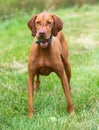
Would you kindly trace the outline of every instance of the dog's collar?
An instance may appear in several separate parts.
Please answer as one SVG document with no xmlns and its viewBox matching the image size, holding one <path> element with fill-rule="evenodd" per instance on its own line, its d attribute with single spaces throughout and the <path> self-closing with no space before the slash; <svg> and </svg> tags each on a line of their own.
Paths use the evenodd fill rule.
<svg viewBox="0 0 99 130">
<path fill-rule="evenodd" d="M 52 38 L 52 34 L 49 39 L 44 39 L 46 40 L 44 42 L 48 42 L 48 44 L 51 44 Z M 37 40 L 36 43 L 36 44 L 41 45 L 39 44 L 43 42 L 40 40 Z"/>
</svg>

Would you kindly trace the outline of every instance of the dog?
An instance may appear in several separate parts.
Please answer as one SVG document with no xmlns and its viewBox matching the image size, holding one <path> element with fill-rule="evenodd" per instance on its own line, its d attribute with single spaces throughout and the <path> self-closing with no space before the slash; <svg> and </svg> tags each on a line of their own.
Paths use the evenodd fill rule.
<svg viewBox="0 0 99 130">
<path fill-rule="evenodd" d="M 68 49 L 67 45 L 63 32 L 61 31 L 63 27 L 63 24 L 60 18 L 55 15 L 50 14 L 47 12 L 42 12 L 44 13 L 37 14 L 32 17 L 28 22 L 27 24 L 30 30 L 31 30 L 32 36 L 34 36 L 35 37 L 31 48 L 29 57 L 28 62 L 28 74 L 29 72 L 28 81 L 28 116 L 31 118 L 34 112 L 33 104 L 34 90 L 34 89 L 38 90 L 39 88 L 40 80 L 39 75 L 43 75 L 47 76 L 48 75 L 52 72 L 54 72 L 57 74 L 61 81 L 63 88 L 67 101 L 67 108 L 69 113 L 71 113 L 73 111 L 73 107 L 71 99 L 70 90 L 70 85 L 71 71 L 70 66 L 68 60 Z M 35 75 L 37 77 L 35 83 L 34 85 L 34 79 Z"/>
</svg>

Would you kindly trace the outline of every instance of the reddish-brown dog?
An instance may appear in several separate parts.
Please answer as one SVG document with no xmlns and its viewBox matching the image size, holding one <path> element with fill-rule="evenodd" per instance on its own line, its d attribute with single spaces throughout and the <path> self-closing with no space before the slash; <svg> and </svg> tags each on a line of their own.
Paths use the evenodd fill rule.
<svg viewBox="0 0 99 130">
<path fill-rule="evenodd" d="M 48 75 L 52 72 L 54 72 L 58 75 L 61 80 L 62 84 L 65 94 L 67 101 L 67 107 L 70 114 L 73 110 L 73 106 L 71 101 L 70 92 L 70 83 L 71 73 L 70 66 L 68 60 L 68 51 L 67 44 L 64 37 L 63 33 L 61 31 L 63 27 L 63 23 L 62 23 L 61 19 L 54 15 L 44 12 L 42 13 L 34 16 L 28 21 L 28 27 L 29 27 L 31 31 L 33 36 L 35 36 L 35 38 L 32 45 L 28 62 L 28 70 L 29 74 L 28 81 L 28 116 L 31 117 L 34 112 L 33 105 L 34 88 L 38 89 L 39 89 L 40 80 L 39 79 L 39 75 Z M 37 79 L 34 87 L 34 77 L 37 76 Z M 65 74 L 64 72 L 65 69 Z"/>
</svg>

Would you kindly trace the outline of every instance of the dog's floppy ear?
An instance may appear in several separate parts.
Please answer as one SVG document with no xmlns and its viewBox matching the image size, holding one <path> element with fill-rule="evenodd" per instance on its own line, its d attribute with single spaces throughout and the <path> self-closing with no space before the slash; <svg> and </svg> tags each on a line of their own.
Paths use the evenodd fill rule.
<svg viewBox="0 0 99 130">
<path fill-rule="evenodd" d="M 54 20 L 54 25 L 52 31 L 52 35 L 57 36 L 57 34 L 61 29 L 62 31 L 63 25 L 63 23 L 60 18 L 59 19 L 56 15 L 52 15 L 52 16 Z"/>
<path fill-rule="evenodd" d="M 36 34 L 35 21 L 35 20 L 37 16 L 36 14 L 35 16 L 34 16 L 29 20 L 27 24 L 30 29 L 32 32 L 32 36 L 35 36 Z"/>
</svg>

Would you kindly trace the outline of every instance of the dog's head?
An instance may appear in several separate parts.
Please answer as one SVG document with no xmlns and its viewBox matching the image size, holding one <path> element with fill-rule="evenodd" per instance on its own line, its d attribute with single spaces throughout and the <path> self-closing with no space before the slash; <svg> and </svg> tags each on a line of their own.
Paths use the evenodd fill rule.
<svg viewBox="0 0 99 130">
<path fill-rule="evenodd" d="M 45 39 L 45 40 L 50 38 L 51 35 L 56 36 L 57 36 L 58 33 L 61 29 L 62 31 L 63 25 L 63 24 L 60 18 L 59 19 L 56 15 L 52 15 L 46 12 L 42 12 L 44 13 L 37 14 L 31 18 L 28 22 L 28 26 L 30 29 L 32 33 L 32 35 L 37 37 L 39 39 L 43 39 L 41 40 Z"/>
</svg>

